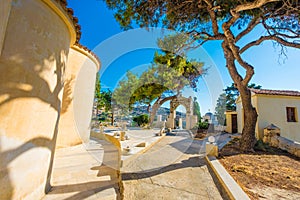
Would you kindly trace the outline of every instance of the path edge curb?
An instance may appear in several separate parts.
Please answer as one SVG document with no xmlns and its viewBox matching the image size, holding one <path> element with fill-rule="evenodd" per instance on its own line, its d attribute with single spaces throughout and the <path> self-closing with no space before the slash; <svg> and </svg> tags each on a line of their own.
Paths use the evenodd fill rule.
<svg viewBox="0 0 300 200">
<path fill-rule="evenodd" d="M 237 183 L 226 170 L 220 162 L 213 156 L 205 156 L 205 160 L 206 160 L 209 166 L 212 170 L 213 172 L 216 176 L 221 186 L 224 190 L 228 196 L 230 200 L 242 200 L 240 199 L 246 200 L 250 200 L 250 198 L 248 196 Z"/>
</svg>

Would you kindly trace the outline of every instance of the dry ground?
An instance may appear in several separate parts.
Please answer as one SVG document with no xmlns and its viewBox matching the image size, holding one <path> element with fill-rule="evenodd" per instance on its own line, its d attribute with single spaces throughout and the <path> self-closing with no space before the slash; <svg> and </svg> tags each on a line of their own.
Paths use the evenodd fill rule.
<svg viewBox="0 0 300 200">
<path fill-rule="evenodd" d="M 266 146 L 261 145 L 258 151 L 257 148 L 255 153 L 249 153 L 245 154 L 240 152 L 238 148 L 239 142 L 237 137 L 223 148 L 220 153 L 219 160 L 231 175 L 249 196 L 252 199 L 286 199 L 293 200 L 300 199 L 300 158 L 295 157 L 284 151 Z"/>
</svg>

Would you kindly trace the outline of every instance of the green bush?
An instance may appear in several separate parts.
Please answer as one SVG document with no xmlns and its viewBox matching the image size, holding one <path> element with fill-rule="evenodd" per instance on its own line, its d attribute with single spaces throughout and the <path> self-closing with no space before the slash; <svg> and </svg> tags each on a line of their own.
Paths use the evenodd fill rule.
<svg viewBox="0 0 300 200">
<path fill-rule="evenodd" d="M 273 151 L 271 150 L 269 145 L 266 143 L 264 143 L 261 139 L 257 141 L 254 147 L 254 150 L 257 151 L 262 151 L 266 152 L 271 151 L 269 152 Z"/>
<path fill-rule="evenodd" d="M 147 114 L 143 114 L 138 116 L 137 116 L 133 118 L 133 121 L 137 123 L 139 125 L 137 126 L 142 126 L 149 123 L 149 116 Z"/>
<path fill-rule="evenodd" d="M 203 122 L 199 121 L 201 122 L 198 122 L 198 129 L 208 129 L 209 125 L 209 123 L 205 121 Z"/>
</svg>

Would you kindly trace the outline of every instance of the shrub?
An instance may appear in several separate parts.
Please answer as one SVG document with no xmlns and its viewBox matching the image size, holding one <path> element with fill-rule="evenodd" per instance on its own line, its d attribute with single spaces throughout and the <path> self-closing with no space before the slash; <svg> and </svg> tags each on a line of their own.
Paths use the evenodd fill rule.
<svg viewBox="0 0 300 200">
<path fill-rule="evenodd" d="M 143 114 L 138 116 L 137 116 L 133 118 L 133 121 L 137 123 L 139 125 L 137 126 L 142 126 L 146 124 L 148 124 L 149 120 L 149 116 L 147 114 Z"/>
<path fill-rule="evenodd" d="M 270 150 L 270 146 L 266 143 L 264 143 L 261 139 L 257 141 L 254 147 L 254 150 L 258 151 L 262 151 L 266 152 Z"/>
<path fill-rule="evenodd" d="M 205 122 L 198 122 L 198 129 L 208 129 L 209 127 L 209 123 L 204 121 Z"/>
</svg>

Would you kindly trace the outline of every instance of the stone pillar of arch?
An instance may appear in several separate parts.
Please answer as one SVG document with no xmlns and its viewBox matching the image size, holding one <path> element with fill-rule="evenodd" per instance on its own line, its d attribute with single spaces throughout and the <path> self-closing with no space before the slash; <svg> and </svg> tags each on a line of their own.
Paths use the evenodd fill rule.
<svg viewBox="0 0 300 200">
<path fill-rule="evenodd" d="M 176 108 L 180 105 L 176 97 L 176 99 L 171 100 L 170 103 L 170 113 L 168 117 L 167 122 L 166 124 L 167 128 L 175 128 L 175 124 L 176 112 Z"/>
<path fill-rule="evenodd" d="M 186 129 L 190 129 L 194 127 L 196 125 L 197 121 L 197 116 L 194 116 L 193 113 L 193 103 L 191 95 L 189 98 L 184 97 L 181 95 L 178 96 L 178 97 L 170 101 L 170 113 L 168 117 L 167 122 L 166 124 L 167 128 L 175 128 L 176 109 L 179 105 L 181 105 L 185 107 L 186 111 Z"/>
<path fill-rule="evenodd" d="M 179 118 L 179 129 L 183 129 L 182 118 Z"/>
</svg>

